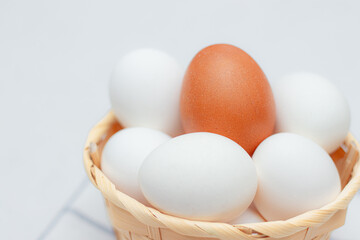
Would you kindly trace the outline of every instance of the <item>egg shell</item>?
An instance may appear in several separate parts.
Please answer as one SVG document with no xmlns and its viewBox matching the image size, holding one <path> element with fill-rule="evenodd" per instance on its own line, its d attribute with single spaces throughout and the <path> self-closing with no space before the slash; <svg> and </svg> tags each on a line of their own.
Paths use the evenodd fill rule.
<svg viewBox="0 0 360 240">
<path fill-rule="evenodd" d="M 175 59 L 167 54 L 161 51 L 153 49 L 138 49 L 124 56 L 116 65 L 112 74 L 109 86 L 110 98 L 112 109 L 120 123 L 125 127 L 144 127 L 156 129 L 164 132 L 173 136 L 180 134 L 182 132 L 179 109 L 179 103 L 183 74 L 182 69 Z"/>
<path fill-rule="evenodd" d="M 138 181 L 138 172 L 142 163 L 149 153 L 161 144 L 171 139 L 171 137 L 166 134 L 156 130 L 145 128 L 138 127 L 134 128 L 129 128 L 121 130 L 113 135 L 107 142 L 103 150 L 102 155 L 101 168 L 104 173 L 116 186 L 119 190 L 144 204 L 149 205 L 142 193 Z"/>
<path fill-rule="evenodd" d="M 244 224 L 261 222 L 265 222 L 265 221 L 261 216 L 254 205 L 255 204 L 251 204 L 248 209 L 236 218 L 228 223 L 235 225 L 240 224 Z"/>
<path fill-rule="evenodd" d="M 275 105 L 271 88 L 264 73 L 256 62 L 244 51 L 234 46 L 226 44 L 216 44 L 205 48 L 198 53 L 193 59 L 187 69 L 182 87 L 180 107 L 183 127 L 186 133 L 195 132 L 210 132 L 219 134 L 227 137 L 233 140 L 239 144 L 251 155 L 260 142 L 273 133 L 275 122 Z"/>
<path fill-rule="evenodd" d="M 311 210 L 320 208 L 333 201 L 337 197 L 341 190 L 340 178 L 336 167 L 333 161 L 324 149 L 311 140 L 299 135 L 288 133 L 279 133 L 269 137 L 260 144 L 252 156 L 257 169 L 258 179 L 258 189 L 254 201 L 255 206 L 264 218 L 269 221 L 284 220 L 291 218 Z"/>
<path fill-rule="evenodd" d="M 277 109 L 277 113 L 276 132 L 292 132 L 307 137 L 311 139 L 320 145 L 329 153 L 334 152 L 342 143 L 345 139 L 348 133 L 350 125 L 350 109 L 345 97 L 334 84 L 325 78 L 316 74 L 302 72 L 304 73 L 295 73 L 284 77 L 274 84 L 273 88 Z"/>
<path fill-rule="evenodd" d="M 252 201 L 256 192 L 257 182 L 256 170 L 252 160 L 245 150 L 228 138 L 213 133 L 191 133 L 174 138 L 155 149 L 145 160 L 139 172 L 139 182 L 144 195 L 151 204 L 158 209 L 168 214 L 188 219 L 207 221 L 218 221 L 225 222 L 236 217 L 248 208 Z"/>
</svg>

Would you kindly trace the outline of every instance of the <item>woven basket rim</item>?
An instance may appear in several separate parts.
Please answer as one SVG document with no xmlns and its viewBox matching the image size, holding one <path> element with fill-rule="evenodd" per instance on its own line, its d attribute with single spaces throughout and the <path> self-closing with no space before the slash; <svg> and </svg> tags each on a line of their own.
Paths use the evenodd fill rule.
<svg viewBox="0 0 360 240">
<path fill-rule="evenodd" d="M 84 163 L 87 174 L 93 184 L 102 192 L 103 196 L 117 206 L 127 211 L 143 224 L 154 227 L 163 228 L 167 228 L 183 235 L 212 238 L 231 239 L 253 239 L 251 233 L 258 233 L 257 237 L 269 236 L 275 238 L 286 237 L 308 228 L 320 226 L 332 217 L 336 212 L 347 208 L 349 203 L 360 188 L 360 164 L 359 155 L 357 155 L 356 163 L 352 171 L 352 176 L 350 180 L 335 200 L 319 209 L 312 210 L 292 218 L 284 221 L 273 221 L 256 223 L 233 225 L 226 223 L 204 222 L 184 219 L 165 214 L 153 208 L 144 205 L 136 200 L 116 189 L 114 185 L 93 162 L 94 153 L 97 153 L 97 143 L 102 140 L 112 125 L 117 121 L 111 110 L 100 122 L 93 127 L 89 133 L 84 150 Z M 350 132 L 346 138 L 346 142 L 352 143 L 358 152 L 360 152 L 360 145 Z"/>
</svg>

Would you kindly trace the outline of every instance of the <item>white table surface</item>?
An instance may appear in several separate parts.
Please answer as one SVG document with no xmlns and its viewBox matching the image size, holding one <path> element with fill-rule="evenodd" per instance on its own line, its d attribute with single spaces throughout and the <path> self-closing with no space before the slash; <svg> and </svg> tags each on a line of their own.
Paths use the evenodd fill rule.
<svg viewBox="0 0 360 240">
<path fill-rule="evenodd" d="M 170 1 L 68 0 L 56 1 L 34 0 L 0 0 L 0 142 L 1 146 L 0 157 L 0 239 L 58 240 L 63 239 L 114 239 L 99 193 L 86 178 L 82 162 L 82 148 L 89 130 L 109 108 L 107 84 L 112 67 L 122 54 L 139 47 L 154 47 L 164 50 L 176 57 L 185 68 L 195 53 L 206 45 L 221 42 L 235 44 L 250 53 L 259 63 L 272 83 L 284 74 L 303 70 L 316 72 L 330 78 L 346 94 L 352 110 L 352 132 L 360 138 L 359 88 L 360 84 L 360 30 L 360 1 L 306 0 L 301 1 L 293 0 L 250 0 L 216 1 L 196 0 Z M 351 204 L 345 226 L 333 233 L 332 240 L 360 239 L 360 197 L 358 193 Z"/>
</svg>

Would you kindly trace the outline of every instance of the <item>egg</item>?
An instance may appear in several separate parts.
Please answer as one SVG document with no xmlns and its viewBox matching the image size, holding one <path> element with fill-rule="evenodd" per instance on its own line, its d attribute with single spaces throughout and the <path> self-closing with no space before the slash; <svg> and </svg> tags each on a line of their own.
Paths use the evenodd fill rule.
<svg viewBox="0 0 360 240">
<path fill-rule="evenodd" d="M 344 96 L 337 87 L 324 77 L 311 73 L 297 73 L 287 76 L 275 83 L 273 87 L 277 110 L 276 132 L 292 132 L 306 137 L 311 139 L 323 147 L 329 153 L 334 152 L 342 143 L 346 137 L 350 126 L 350 113 L 349 106 Z"/>
<path fill-rule="evenodd" d="M 119 61 L 114 70 L 111 78 L 109 87 L 111 104 L 113 112 L 124 127 L 143 127 L 152 128 L 164 132 L 173 136 L 180 134 L 182 132 L 181 128 L 179 108 L 179 103 L 183 74 L 182 69 L 175 59 L 167 54 L 161 51 L 153 49 L 140 49 L 129 53 Z"/>
<path fill-rule="evenodd" d="M 142 163 L 149 153 L 161 144 L 171 139 L 169 135 L 159 131 L 151 129 L 139 127 L 129 128 L 121 130 L 113 135 L 107 142 L 102 153 L 101 168 L 103 172 L 115 185 L 119 190 L 144 204 L 148 205 L 148 203 L 144 197 L 139 186 L 138 179 L 138 172 Z"/>
<path fill-rule="evenodd" d="M 227 137 L 233 140 L 239 144 L 251 155 L 260 142 L 273 133 L 275 122 L 275 105 L 271 88 L 264 73 L 256 62 L 244 51 L 234 46 L 226 44 L 216 44 L 205 48 L 198 53 L 192 60 L 186 71 L 182 88 L 180 106 L 181 116 L 183 127 L 186 133 L 195 132 L 210 132 L 219 134 Z"/>
<path fill-rule="evenodd" d="M 216 134 L 203 132 L 186 134 L 174 138 L 155 149 L 144 161 L 139 173 L 139 180 L 142 192 L 151 205 L 163 212 L 175 216 L 194 220 L 211 221 L 227 221 L 233 219 L 247 209 L 251 203 L 256 192 L 257 184 L 256 170 L 251 158 L 246 151 L 233 141 L 225 137 Z"/>
<path fill-rule="evenodd" d="M 285 220 L 296 216 L 311 210 L 318 209 L 331 202 L 337 197 L 341 190 L 340 178 L 336 166 L 326 151 L 310 139 L 304 137 L 293 133 L 279 133 L 269 137 L 260 144 L 254 153 L 252 158 L 257 169 L 258 179 L 258 189 L 254 201 L 255 206 L 264 218 L 269 221 L 278 220 Z"/>
<path fill-rule="evenodd" d="M 265 221 L 261 216 L 255 207 L 254 204 L 251 204 L 247 210 L 240 215 L 235 219 L 229 222 L 229 223 L 233 225 L 244 224 L 252 223 L 263 222 Z"/>
</svg>

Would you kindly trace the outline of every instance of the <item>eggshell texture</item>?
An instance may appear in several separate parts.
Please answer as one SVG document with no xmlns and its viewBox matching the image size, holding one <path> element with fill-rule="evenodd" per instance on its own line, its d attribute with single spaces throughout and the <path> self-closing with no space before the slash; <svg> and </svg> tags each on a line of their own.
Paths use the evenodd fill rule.
<svg viewBox="0 0 360 240">
<path fill-rule="evenodd" d="M 251 155 L 258 144 L 273 132 L 275 123 L 275 106 L 271 88 L 263 72 L 255 61 L 246 53 L 242 50 L 234 46 L 225 44 L 217 44 L 205 48 L 198 53 L 193 59 L 188 67 L 185 75 L 182 89 L 180 106 L 182 122 L 185 132 L 210 132 L 219 134 L 227 137 L 233 140 L 239 144 Z"/>
<path fill-rule="evenodd" d="M 251 204 L 248 209 L 235 219 L 229 222 L 229 223 L 234 225 L 241 224 L 254 223 L 261 222 L 265 222 L 265 221 L 255 207 L 254 204 Z"/>
<path fill-rule="evenodd" d="M 299 135 L 291 133 L 279 133 L 269 137 L 260 144 L 252 156 L 257 169 L 258 179 L 258 189 L 254 201 L 256 207 L 263 217 L 269 221 L 278 220 L 285 220 L 311 210 L 318 209 L 331 202 L 337 197 L 341 190 L 340 178 L 336 167 L 333 161 L 324 149 L 311 140 Z"/>
<path fill-rule="evenodd" d="M 297 73 L 286 76 L 274 84 L 274 93 L 277 109 L 277 115 L 276 132 L 290 132 L 305 136 L 311 139 L 323 147 L 329 153 L 334 152 L 341 144 L 345 139 L 348 133 L 350 125 L 350 109 L 345 97 L 337 88 L 337 87 L 324 77 L 311 73 Z"/>
<path fill-rule="evenodd" d="M 161 144 L 171 139 L 171 137 L 166 134 L 156 130 L 138 127 L 136 128 L 127 128 L 116 133 L 109 139 L 104 148 L 102 154 L 101 168 L 104 173 L 116 186 L 122 192 L 136 199 L 144 204 L 149 205 L 141 192 L 138 181 L 138 172 L 142 163 L 149 153 Z"/>
<path fill-rule="evenodd" d="M 180 119 L 179 106 L 180 96 L 183 74 L 182 69 L 174 58 L 161 51 L 153 49 L 138 49 L 126 55 L 119 61 L 114 70 L 109 85 L 111 105 L 114 113 L 121 124 L 125 127 L 144 127 L 156 129 L 164 132 L 173 136 L 180 134 L 182 132 Z"/>
<path fill-rule="evenodd" d="M 251 203 L 256 192 L 257 184 L 256 170 L 252 160 L 245 150 L 228 138 L 212 133 L 191 133 L 174 138 L 155 149 L 145 160 L 139 172 L 139 180 L 141 188 L 147 200 L 155 207 L 168 214 L 188 219 L 208 221 L 229 221 L 245 211 Z"/>
</svg>

